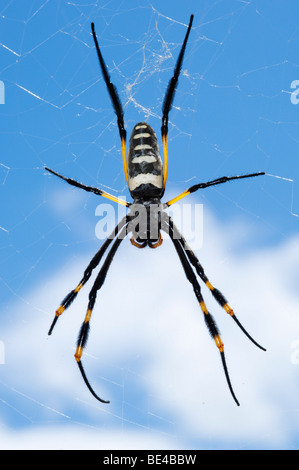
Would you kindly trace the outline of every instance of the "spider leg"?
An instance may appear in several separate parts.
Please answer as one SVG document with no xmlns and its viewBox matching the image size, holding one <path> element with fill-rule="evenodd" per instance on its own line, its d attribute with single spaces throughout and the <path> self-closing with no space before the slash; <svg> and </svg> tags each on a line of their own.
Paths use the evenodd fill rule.
<svg viewBox="0 0 299 470">
<path fill-rule="evenodd" d="M 266 351 L 266 349 L 257 343 L 249 334 L 237 318 L 233 310 L 229 305 L 226 299 L 222 293 L 216 288 L 211 284 L 208 278 L 205 273 L 203 268 L 198 259 L 193 252 L 183 236 L 176 227 L 173 223 L 172 219 L 169 217 L 169 221 L 172 225 L 174 235 L 184 249 L 189 261 L 195 268 L 197 273 L 201 279 L 206 285 L 215 299 L 233 319 L 246 336 L 259 348 L 264 351 Z"/>
<path fill-rule="evenodd" d="M 192 284 L 194 292 L 198 301 L 204 316 L 204 320 L 207 327 L 212 338 L 213 338 L 220 353 L 222 363 L 227 383 L 232 396 L 237 405 L 239 406 L 239 403 L 233 390 L 229 375 L 225 357 L 224 352 L 224 345 L 221 339 L 218 328 L 215 321 L 213 317 L 209 312 L 206 306 L 203 298 L 201 293 L 201 289 L 191 265 L 190 265 L 185 253 L 181 245 L 174 235 L 173 228 L 170 220 L 168 227 L 162 226 L 162 227 L 169 235 L 173 243 L 179 257 L 188 281 Z"/>
<path fill-rule="evenodd" d="M 194 15 L 191 15 L 188 28 L 185 37 L 184 41 L 175 66 L 173 75 L 168 84 L 162 108 L 162 114 L 163 112 L 161 130 L 163 147 L 164 159 L 164 170 L 163 183 L 165 188 L 167 178 L 168 168 L 168 152 L 167 145 L 168 123 L 168 117 L 170 110 L 171 110 L 176 88 L 182 65 L 186 47 L 188 39 L 191 29 L 193 21 Z"/>
<path fill-rule="evenodd" d="M 122 156 L 125 176 L 128 184 L 128 172 L 127 168 L 126 147 L 126 131 L 124 125 L 124 114 L 121 102 L 119 97 L 118 92 L 115 86 L 111 81 L 106 65 L 100 50 L 95 31 L 94 23 L 91 24 L 92 33 L 100 65 L 104 80 L 108 90 L 109 95 L 111 99 L 112 104 L 117 117 L 117 121 L 121 140 Z"/>
<path fill-rule="evenodd" d="M 81 289 L 86 283 L 89 279 L 91 275 L 93 270 L 97 267 L 101 260 L 105 252 L 115 237 L 117 235 L 124 225 L 128 224 L 129 220 L 131 220 L 130 216 L 126 215 L 119 223 L 114 230 L 105 241 L 97 252 L 92 259 L 84 272 L 83 276 L 76 288 L 71 291 L 63 300 L 61 304 L 57 310 L 53 321 L 51 325 L 49 330 L 48 335 L 51 335 L 54 327 L 60 315 L 69 307 L 76 297 L 78 293 Z"/>
<path fill-rule="evenodd" d="M 248 178 L 264 175 L 265 175 L 265 172 L 257 172 L 257 173 L 228 177 L 225 176 L 205 183 L 200 183 L 192 186 L 176 197 L 166 203 L 167 208 L 168 207 L 186 196 L 192 193 L 197 191 L 199 189 L 204 189 L 208 187 L 216 185 L 225 183 L 232 180 Z"/>
<path fill-rule="evenodd" d="M 64 176 L 60 174 L 55 171 L 50 169 L 47 167 L 45 167 L 46 170 L 67 182 L 69 184 L 76 187 L 103 197 L 118 203 L 127 207 L 129 207 L 131 204 L 106 192 L 98 188 L 90 187 L 92 186 L 87 186 L 70 178 Z"/>
<path fill-rule="evenodd" d="M 87 310 L 85 318 L 80 330 L 78 337 L 77 346 L 75 354 L 75 358 L 77 362 L 80 371 L 85 383 L 92 394 L 96 399 L 103 403 L 110 403 L 102 399 L 95 393 L 88 380 L 83 367 L 81 360 L 83 350 L 86 345 L 88 337 L 90 326 L 90 321 L 93 309 L 95 304 L 97 293 L 103 285 L 108 271 L 111 264 L 113 260 L 114 256 L 122 241 L 128 233 L 127 226 L 125 226 L 118 235 L 109 251 L 101 269 L 99 272 L 92 288 L 89 295 L 89 301 Z"/>
</svg>

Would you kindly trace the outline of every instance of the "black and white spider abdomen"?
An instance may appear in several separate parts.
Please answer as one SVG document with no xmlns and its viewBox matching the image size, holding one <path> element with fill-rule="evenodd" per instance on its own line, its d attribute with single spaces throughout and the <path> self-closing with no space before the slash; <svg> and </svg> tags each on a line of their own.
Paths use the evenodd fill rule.
<svg viewBox="0 0 299 470">
<path fill-rule="evenodd" d="M 128 160 L 128 184 L 131 195 L 134 199 L 142 199 L 161 198 L 164 192 L 163 183 L 163 165 L 161 160 L 157 138 L 153 129 L 146 122 L 138 122 L 135 126 L 132 132 L 129 143 Z"/>
</svg>

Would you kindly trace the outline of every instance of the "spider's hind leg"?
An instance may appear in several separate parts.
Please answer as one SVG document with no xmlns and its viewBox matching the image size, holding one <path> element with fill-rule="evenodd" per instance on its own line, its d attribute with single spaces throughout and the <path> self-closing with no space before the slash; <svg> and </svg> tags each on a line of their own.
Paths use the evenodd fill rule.
<svg viewBox="0 0 299 470">
<path fill-rule="evenodd" d="M 173 230 L 173 225 L 171 219 L 169 219 L 169 224 L 165 226 L 164 224 L 163 228 L 169 235 L 173 243 L 179 257 L 185 273 L 186 277 L 193 287 L 194 292 L 199 303 L 201 309 L 204 316 L 204 320 L 207 327 L 211 336 L 214 340 L 217 347 L 220 353 L 223 368 L 228 386 L 232 396 L 237 405 L 239 406 L 239 403 L 233 390 L 229 375 L 224 352 L 224 345 L 221 339 L 218 328 L 215 321 L 213 317 L 208 310 L 205 303 L 201 293 L 201 289 L 194 272 L 192 267 L 189 263 L 188 259 L 180 242 L 176 237 Z"/>
<path fill-rule="evenodd" d="M 233 309 L 229 305 L 227 300 L 224 296 L 218 289 L 213 286 L 206 275 L 202 266 L 192 250 L 182 235 L 174 225 L 170 216 L 167 221 L 172 224 L 173 231 L 175 236 L 185 252 L 190 262 L 194 267 L 198 275 L 208 288 L 215 299 L 220 305 L 232 318 L 238 326 L 248 338 L 254 344 L 259 348 L 264 351 L 266 351 L 266 349 L 256 342 L 246 330 L 240 322 L 237 317 Z"/>
</svg>

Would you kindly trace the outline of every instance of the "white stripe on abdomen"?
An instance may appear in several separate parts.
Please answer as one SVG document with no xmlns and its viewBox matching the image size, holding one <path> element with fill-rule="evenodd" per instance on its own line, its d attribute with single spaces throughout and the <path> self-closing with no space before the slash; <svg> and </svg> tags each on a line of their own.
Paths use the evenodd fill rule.
<svg viewBox="0 0 299 470">
<path fill-rule="evenodd" d="M 158 188 L 162 188 L 163 183 L 163 179 L 162 175 L 154 175 L 150 173 L 146 173 L 146 174 L 141 173 L 136 176 L 131 178 L 129 178 L 129 188 L 132 192 L 133 191 L 141 185 L 144 184 L 151 184 Z"/>
<path fill-rule="evenodd" d="M 133 158 L 131 162 L 132 164 L 146 162 L 146 163 L 150 163 L 157 162 L 157 160 L 155 156 L 149 155 L 141 155 Z"/>
</svg>

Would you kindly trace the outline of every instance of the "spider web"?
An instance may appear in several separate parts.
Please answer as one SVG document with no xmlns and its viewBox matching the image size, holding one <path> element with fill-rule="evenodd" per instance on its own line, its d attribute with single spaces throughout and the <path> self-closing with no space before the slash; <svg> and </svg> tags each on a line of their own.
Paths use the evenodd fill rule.
<svg viewBox="0 0 299 470">
<path fill-rule="evenodd" d="M 2 148 L 0 164 L 1 200 L 1 264 L 0 399 L 2 411 L 1 448 L 141 448 L 146 449 L 297 448 L 298 432 L 295 418 L 298 377 L 298 295 L 296 289 L 298 277 L 298 129 L 297 82 L 299 78 L 298 49 L 297 2 L 269 2 L 232 0 L 188 2 L 188 8 L 180 2 L 148 2 L 32 1 L 12 0 L 1 8 L 1 78 Z M 190 197 L 185 205 L 203 205 L 203 225 L 193 229 L 203 233 L 203 244 L 195 251 L 214 285 L 226 294 L 242 322 L 257 340 L 270 349 L 266 354 L 256 351 L 204 289 L 204 296 L 219 325 L 225 344 L 230 375 L 242 407 L 236 410 L 227 389 L 218 353 L 204 326 L 199 308 L 168 240 L 157 250 L 135 250 L 126 239 L 116 256 L 94 310 L 89 341 L 83 359 L 87 374 L 98 395 L 111 400 L 109 407 L 98 404 L 89 393 L 80 377 L 73 357 L 78 331 L 85 315 L 92 278 L 69 310 L 60 318 L 51 337 L 46 334 L 60 301 L 78 282 L 89 261 L 102 242 L 96 237 L 101 200 L 68 186 L 43 170 L 45 165 L 65 175 L 128 199 L 115 116 L 100 73 L 90 30 L 91 20 L 95 24 L 100 46 L 124 106 L 128 134 L 136 122 L 146 120 L 160 134 L 162 101 L 191 13 L 196 14 L 170 119 L 167 200 L 193 184 L 224 176 L 266 170 L 267 176 L 208 190 Z M 107 231 L 124 212 L 113 205 L 107 210 Z M 192 226 L 196 212 L 176 213 L 180 227 Z"/>
</svg>

